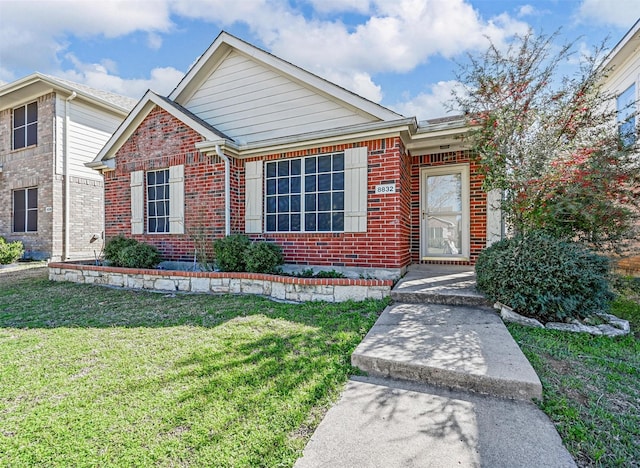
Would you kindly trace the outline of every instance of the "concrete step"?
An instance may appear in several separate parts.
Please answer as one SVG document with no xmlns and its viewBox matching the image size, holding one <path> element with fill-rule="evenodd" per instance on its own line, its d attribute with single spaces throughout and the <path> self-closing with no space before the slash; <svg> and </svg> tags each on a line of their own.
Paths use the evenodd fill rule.
<svg viewBox="0 0 640 468">
<path fill-rule="evenodd" d="M 373 376 L 409 380 L 444 387 L 480 393 L 504 398 L 524 400 L 538 399 L 542 398 L 542 387 L 537 375 L 509 333 L 499 316 L 489 308 L 451 306 L 439 304 L 402 304 L 388 306 L 351 357 L 352 365 Z"/>
<path fill-rule="evenodd" d="M 354 377 L 348 383 L 338 403 L 331 408 L 311 438 L 294 468 L 340 467 L 368 468 L 453 467 L 527 468 L 531 467 L 570 468 L 577 466 L 564 446 L 552 422 L 533 403 L 508 400 L 411 383 L 372 378 Z"/>
<path fill-rule="evenodd" d="M 397 302 L 414 303 L 440 304 L 460 306 L 486 306 L 491 304 L 475 287 L 475 272 L 469 267 L 461 268 L 439 269 L 435 271 L 430 271 L 422 269 L 412 269 L 398 282 L 391 292 L 392 299 Z"/>
</svg>

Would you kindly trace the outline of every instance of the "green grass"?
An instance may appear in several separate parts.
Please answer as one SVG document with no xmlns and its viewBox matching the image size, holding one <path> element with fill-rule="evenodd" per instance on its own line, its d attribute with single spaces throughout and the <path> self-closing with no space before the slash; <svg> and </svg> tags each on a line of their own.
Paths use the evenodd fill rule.
<svg viewBox="0 0 640 468">
<path fill-rule="evenodd" d="M 186 466 L 267 467 L 292 466 L 327 408 L 335 400 L 348 376 L 356 371 L 349 364 L 350 354 L 385 306 L 382 301 L 338 304 L 310 303 L 301 305 L 277 303 L 258 297 L 156 294 L 48 281 L 42 269 L 14 274 L 0 273 L 0 466 Z"/>
<path fill-rule="evenodd" d="M 633 290 L 625 290 L 623 296 L 617 299 L 612 307 L 612 313 L 630 321 L 634 334 L 619 338 L 600 337 L 582 334 L 574 334 L 509 325 L 508 328 L 537 372 L 543 384 L 543 401 L 539 404 L 555 424 L 565 444 L 580 466 L 639 466 L 640 460 L 640 303 Z"/>
</svg>

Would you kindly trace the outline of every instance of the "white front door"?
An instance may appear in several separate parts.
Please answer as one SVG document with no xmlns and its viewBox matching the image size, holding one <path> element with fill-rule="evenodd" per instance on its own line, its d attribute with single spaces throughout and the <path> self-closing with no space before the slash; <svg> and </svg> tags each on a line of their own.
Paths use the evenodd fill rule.
<svg viewBox="0 0 640 468">
<path fill-rule="evenodd" d="M 469 240 L 470 236 L 469 219 L 469 166 L 466 164 L 423 168 L 421 174 L 421 255 L 423 259 L 467 259 L 469 255 Z"/>
</svg>

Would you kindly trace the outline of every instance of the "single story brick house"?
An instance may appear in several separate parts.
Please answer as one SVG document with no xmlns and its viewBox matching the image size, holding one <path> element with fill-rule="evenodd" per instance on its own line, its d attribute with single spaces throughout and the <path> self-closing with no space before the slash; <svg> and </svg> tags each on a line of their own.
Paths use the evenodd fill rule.
<svg viewBox="0 0 640 468">
<path fill-rule="evenodd" d="M 204 234 L 212 240 L 228 234 L 245 233 L 253 239 L 275 242 L 283 248 L 286 262 L 291 264 L 384 270 L 397 274 L 413 263 L 473 264 L 482 249 L 500 234 L 500 216 L 482 188 L 482 175 L 465 145 L 466 126 L 460 117 L 420 123 L 363 98 L 237 38 L 223 31 L 166 98 L 148 90 L 89 166 L 103 173 L 105 186 L 105 234 L 107 238 L 122 234 L 157 246 L 166 260 L 193 260 L 195 239 Z"/>
</svg>

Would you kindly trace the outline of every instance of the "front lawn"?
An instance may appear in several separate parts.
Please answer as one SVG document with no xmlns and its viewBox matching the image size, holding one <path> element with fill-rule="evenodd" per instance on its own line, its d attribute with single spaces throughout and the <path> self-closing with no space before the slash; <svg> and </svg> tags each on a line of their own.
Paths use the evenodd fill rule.
<svg viewBox="0 0 640 468">
<path fill-rule="evenodd" d="M 273 467 L 293 465 L 319 421 L 354 369 L 349 365 L 350 354 L 374 322 L 386 303 L 379 301 L 340 304 L 310 303 L 301 305 L 276 303 L 259 297 L 162 294 L 47 281 L 45 269 L 0 274 L 0 466 L 178 466 Z"/>
<path fill-rule="evenodd" d="M 544 397 L 540 406 L 554 422 L 565 444 L 580 466 L 638 466 L 640 462 L 640 301 L 636 291 L 627 290 L 613 305 L 612 313 L 631 322 L 632 331 L 636 334 L 621 338 L 612 338 L 528 328 L 511 324 L 508 328 L 542 380 Z"/>
</svg>

